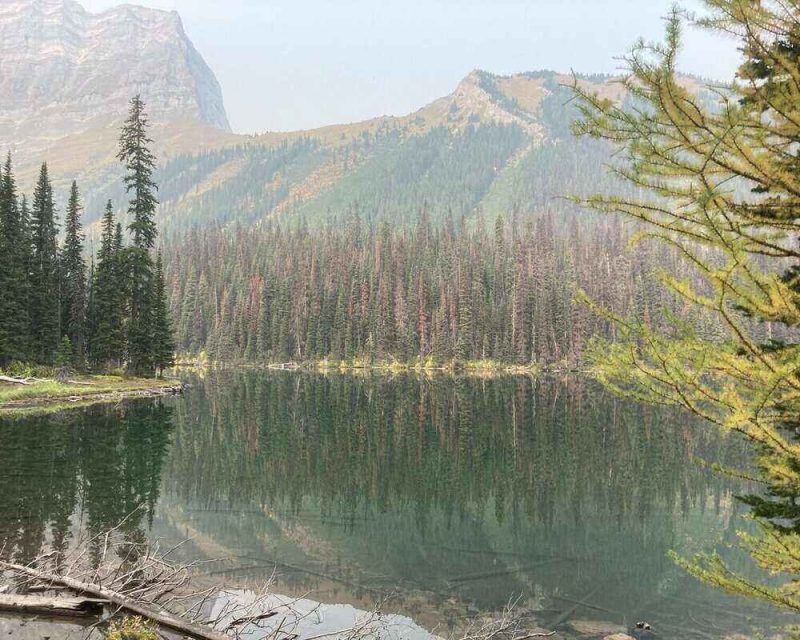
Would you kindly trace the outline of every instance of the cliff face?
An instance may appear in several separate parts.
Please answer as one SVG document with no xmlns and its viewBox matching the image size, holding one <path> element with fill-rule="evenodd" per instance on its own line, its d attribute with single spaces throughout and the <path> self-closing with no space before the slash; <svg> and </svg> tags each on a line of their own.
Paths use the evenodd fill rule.
<svg viewBox="0 0 800 640">
<path fill-rule="evenodd" d="M 122 122 L 129 99 L 137 93 L 143 94 L 153 123 L 177 120 L 194 120 L 224 130 L 229 130 L 220 87 L 213 73 L 188 38 L 177 13 L 123 5 L 98 14 L 89 13 L 73 0 L 1 0 L 0 5 L 0 147 L 15 146 L 38 142 L 46 144 L 60 137 Z"/>
</svg>

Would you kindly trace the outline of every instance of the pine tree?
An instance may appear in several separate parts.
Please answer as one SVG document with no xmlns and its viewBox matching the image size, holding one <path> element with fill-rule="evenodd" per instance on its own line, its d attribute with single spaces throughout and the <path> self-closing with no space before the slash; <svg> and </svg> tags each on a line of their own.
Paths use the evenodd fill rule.
<svg viewBox="0 0 800 640">
<path fill-rule="evenodd" d="M 96 333 L 98 315 L 96 305 L 95 293 L 96 273 L 94 256 L 91 256 L 87 282 L 86 320 L 85 325 L 85 354 L 87 362 L 91 363 L 92 359 L 91 355 L 92 347 L 92 342 Z"/>
<path fill-rule="evenodd" d="M 0 175 L 0 365 L 13 360 L 25 360 L 29 354 L 29 324 L 27 295 L 28 287 L 28 265 L 29 257 L 27 232 L 26 207 L 20 206 L 17 200 L 16 185 L 13 172 L 10 153 Z"/>
<path fill-rule="evenodd" d="M 58 349 L 56 352 L 54 362 L 56 368 L 62 370 L 69 370 L 74 360 L 72 345 L 71 341 L 68 336 L 64 336 L 59 343 Z"/>
<path fill-rule="evenodd" d="M 23 329 L 25 337 L 23 344 L 23 348 L 27 358 L 31 357 L 30 324 L 31 282 L 32 254 L 31 225 L 31 214 L 27 196 L 23 194 L 20 200 L 20 223 L 22 231 L 23 242 L 20 249 L 19 258 L 23 273 L 20 275 L 24 284 L 23 291 L 23 308 L 21 312 L 23 313 L 26 325 Z"/>
<path fill-rule="evenodd" d="M 108 201 L 102 223 L 101 245 L 97 256 L 98 260 L 92 282 L 91 303 L 89 317 L 91 332 L 89 338 L 90 359 L 93 365 L 100 368 L 106 368 L 113 364 L 117 365 L 123 360 L 125 345 L 125 335 L 124 318 L 126 310 L 126 301 L 125 272 L 122 253 L 121 226 L 115 222 L 112 203 Z"/>
<path fill-rule="evenodd" d="M 83 256 L 83 237 L 80 220 L 81 206 L 77 183 L 73 181 L 65 217 L 65 235 L 60 264 L 61 282 L 61 326 L 62 334 L 69 338 L 74 359 L 73 363 L 79 370 L 83 367 L 85 356 L 85 334 L 87 293 L 86 288 L 86 268 Z"/>
<path fill-rule="evenodd" d="M 129 370 L 138 375 L 152 375 L 155 369 L 154 356 L 155 287 L 152 258 L 149 251 L 154 247 L 157 234 L 155 219 L 155 210 L 158 203 L 155 194 L 157 187 L 152 178 L 156 160 L 149 147 L 152 141 L 147 134 L 148 121 L 142 99 L 138 95 L 131 100 L 129 115 L 121 131 L 118 158 L 125 166 L 126 173 L 124 179 L 126 190 L 131 196 L 128 209 L 131 220 L 128 227 L 133 237 L 133 244 L 125 252 L 127 268 L 130 279 L 130 311 L 127 341 Z"/>
<path fill-rule="evenodd" d="M 679 562 L 699 577 L 729 591 L 800 611 L 797 583 L 800 553 L 800 449 L 797 442 L 800 423 L 800 346 L 794 338 L 777 345 L 760 339 L 758 321 L 784 328 L 788 337 L 800 323 L 800 274 L 784 269 L 800 260 L 796 237 L 800 226 L 800 176 L 797 159 L 797 142 L 800 138 L 800 11 L 795 3 L 706 0 L 711 13 L 700 24 L 738 38 L 746 60 L 738 73 L 745 83 L 714 94 L 720 103 L 709 107 L 677 79 L 675 66 L 681 43 L 682 18 L 677 8 L 668 21 L 666 43 L 657 47 L 638 46 L 627 59 L 629 71 L 623 86 L 637 100 L 636 109 L 589 94 L 575 83 L 583 117 L 576 132 L 611 141 L 624 149 L 628 162 L 618 173 L 654 197 L 591 197 L 586 204 L 601 211 L 627 214 L 653 231 L 652 236 L 679 250 L 699 276 L 699 282 L 680 278 L 665 270 L 664 283 L 689 309 L 711 312 L 728 334 L 718 340 L 699 330 L 699 323 L 676 323 L 665 332 L 594 307 L 617 325 L 619 339 L 615 344 L 596 343 L 591 353 L 598 378 L 618 393 L 658 404 L 674 403 L 726 430 L 746 436 L 767 492 L 751 502 L 761 530 L 740 535 L 742 544 L 761 567 L 780 577 L 770 584 L 733 572 L 717 555 Z"/>
<path fill-rule="evenodd" d="M 461 360 L 467 360 L 474 356 L 472 299 L 471 282 L 468 274 L 462 270 L 457 274 L 458 296 L 458 330 L 455 351 L 455 356 Z"/>
<path fill-rule="evenodd" d="M 31 345 L 31 353 L 34 360 L 41 363 L 52 363 L 60 341 L 59 272 L 56 237 L 57 229 L 52 188 L 49 178 L 47 165 L 43 163 L 35 190 L 30 224 L 31 256 L 29 305 Z"/>
<path fill-rule="evenodd" d="M 162 375 L 164 369 L 174 365 L 175 357 L 175 345 L 168 305 L 161 252 L 157 256 L 155 275 L 155 299 L 154 322 L 153 361 L 157 371 Z"/>
</svg>

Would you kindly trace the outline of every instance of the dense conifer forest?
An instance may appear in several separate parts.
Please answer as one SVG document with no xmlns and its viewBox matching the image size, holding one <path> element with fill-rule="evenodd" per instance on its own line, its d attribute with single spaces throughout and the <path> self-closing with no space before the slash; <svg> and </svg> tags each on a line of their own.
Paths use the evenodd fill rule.
<svg viewBox="0 0 800 640">
<path fill-rule="evenodd" d="M 18 192 L 11 155 L 6 158 L 0 182 L 0 366 L 43 365 L 66 369 L 103 371 L 123 367 L 135 375 L 150 375 L 170 365 L 175 358 L 171 324 L 167 311 L 161 256 L 154 262 L 152 254 L 157 235 L 155 220 L 157 185 L 151 180 L 156 161 L 148 147 L 152 142 L 147 136 L 147 118 L 142 100 L 137 96 L 130 102 L 130 113 L 121 133 L 118 158 L 125 167 L 124 189 L 129 195 L 128 209 L 130 241 L 126 241 L 122 222 L 116 220 L 112 203 L 108 202 L 102 224 L 102 236 L 96 262 L 92 257 L 88 271 L 81 218 L 83 207 L 78 184 L 72 182 L 64 218 L 63 239 L 59 242 L 60 225 L 47 163 L 42 164 L 31 202 Z"/>
<path fill-rule="evenodd" d="M 525 220 L 496 219 L 493 224 L 472 224 L 451 219 L 438 228 L 424 215 L 415 226 L 366 225 L 356 220 L 322 230 L 274 226 L 257 229 L 197 229 L 170 241 L 168 281 L 178 352 L 195 356 L 203 353 L 213 361 L 281 362 L 319 360 L 398 360 L 408 363 L 488 360 L 519 364 L 576 365 L 593 336 L 614 337 L 615 327 L 585 306 L 573 304 L 578 289 L 620 314 L 655 328 L 676 317 L 690 322 L 713 338 L 719 327 L 706 314 L 680 306 L 674 293 L 656 285 L 658 274 L 665 271 L 679 277 L 691 275 L 689 269 L 670 248 L 642 243 L 629 250 L 630 230 L 618 220 L 584 216 L 543 215 Z"/>
</svg>

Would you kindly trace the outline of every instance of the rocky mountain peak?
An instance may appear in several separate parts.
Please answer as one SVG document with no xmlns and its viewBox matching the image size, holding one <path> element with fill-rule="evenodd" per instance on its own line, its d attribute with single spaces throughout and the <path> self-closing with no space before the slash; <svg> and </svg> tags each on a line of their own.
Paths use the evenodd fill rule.
<svg viewBox="0 0 800 640">
<path fill-rule="evenodd" d="M 220 87 L 213 73 L 187 36 L 178 13 L 157 10 L 126 4 L 93 15 L 73 0 L 4 0 L 0 5 L 0 142 L 6 141 L 19 145 L 37 141 L 45 141 L 117 123 L 125 116 L 128 99 L 139 92 L 146 99 L 152 121 L 194 120 L 224 130 L 229 130 Z"/>
</svg>

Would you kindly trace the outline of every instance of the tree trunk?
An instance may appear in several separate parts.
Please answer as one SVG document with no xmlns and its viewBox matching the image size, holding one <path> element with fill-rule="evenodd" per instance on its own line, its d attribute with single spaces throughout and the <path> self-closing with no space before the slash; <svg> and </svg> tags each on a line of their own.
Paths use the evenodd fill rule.
<svg viewBox="0 0 800 640">
<path fill-rule="evenodd" d="M 22 595 L 0 595 L 0 611 L 6 611 L 18 613 L 51 616 L 64 616 L 73 617 L 97 615 L 102 614 L 103 606 L 109 602 L 104 600 L 85 598 L 62 598 Z"/>
<path fill-rule="evenodd" d="M 162 627 L 182 634 L 195 640 L 230 640 L 230 636 L 215 631 L 209 628 L 186 621 L 168 612 L 157 609 L 157 605 L 142 604 L 120 593 L 104 588 L 99 585 L 79 581 L 69 577 L 45 572 L 29 567 L 6 562 L 0 560 L 0 569 L 30 576 L 47 583 L 62 585 L 72 590 L 106 600 L 120 609 L 147 619 Z"/>
</svg>

